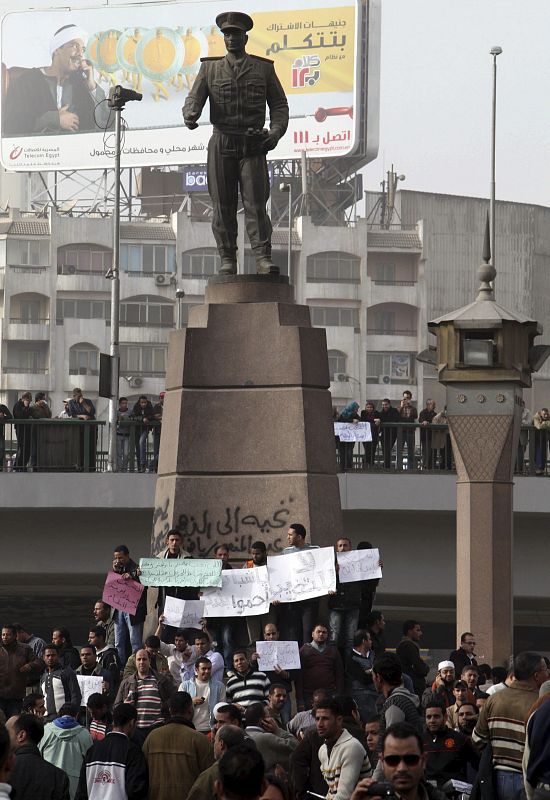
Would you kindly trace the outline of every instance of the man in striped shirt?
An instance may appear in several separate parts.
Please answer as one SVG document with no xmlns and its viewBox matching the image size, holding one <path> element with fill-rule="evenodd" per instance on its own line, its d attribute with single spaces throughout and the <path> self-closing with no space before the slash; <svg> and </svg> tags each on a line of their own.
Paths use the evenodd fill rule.
<svg viewBox="0 0 550 800">
<path fill-rule="evenodd" d="M 169 698 L 176 691 L 171 679 L 161 673 L 157 673 L 151 668 L 148 650 L 143 649 L 136 652 L 136 662 L 137 672 L 122 681 L 115 702 L 115 706 L 121 703 L 127 703 L 136 707 L 137 715 L 136 735 L 144 741 L 147 735 L 152 728 L 164 722 L 166 709 Z"/>
<path fill-rule="evenodd" d="M 525 721 L 529 710 L 538 698 L 540 685 L 548 678 L 548 669 L 544 660 L 539 653 L 522 652 L 514 660 L 514 683 L 501 691 L 492 695 L 481 710 L 480 716 L 472 735 L 472 741 L 479 750 L 483 749 L 487 743 L 491 743 L 493 754 L 493 764 L 496 776 L 497 800 L 515 800 L 523 788 L 522 760 L 525 743 Z"/>
<path fill-rule="evenodd" d="M 258 670 L 252 669 L 245 650 L 236 650 L 233 655 L 233 672 L 228 679 L 226 687 L 226 695 L 228 704 L 234 704 L 241 708 L 245 708 L 252 703 L 260 702 L 265 703 L 268 697 L 270 682 L 265 673 Z"/>
</svg>

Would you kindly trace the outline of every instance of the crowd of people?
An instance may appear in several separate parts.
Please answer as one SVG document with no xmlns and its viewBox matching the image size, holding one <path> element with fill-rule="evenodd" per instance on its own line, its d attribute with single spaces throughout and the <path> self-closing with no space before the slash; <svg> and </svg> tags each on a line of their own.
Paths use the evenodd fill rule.
<svg viewBox="0 0 550 800">
<path fill-rule="evenodd" d="M 400 642 L 386 642 L 384 613 L 373 608 L 377 582 L 336 582 L 336 590 L 328 596 L 328 620 L 320 617 L 319 599 L 271 605 L 268 615 L 201 620 L 201 628 L 180 629 L 167 626 L 163 612 L 167 597 L 197 598 L 200 591 L 192 587 L 161 587 L 144 591 L 134 614 L 115 610 L 99 599 L 92 607 L 87 642 L 77 650 L 66 627 L 53 627 L 49 643 L 19 623 L 3 624 L 0 651 L 0 799 L 5 800 L 180 800 L 313 800 L 364 800 L 368 797 L 396 797 L 405 800 L 439 800 L 471 785 L 473 798 L 509 800 L 550 798 L 550 684 L 547 661 L 538 653 L 519 653 L 509 670 L 476 663 L 474 634 L 466 632 L 429 681 L 430 667 L 420 652 L 421 624 L 412 618 L 403 623 Z M 300 668 L 260 670 L 257 641 L 297 641 Z M 126 580 L 140 580 L 140 569 L 125 545 L 115 547 L 112 568 Z M 305 528 L 297 522 L 289 526 L 287 554 L 311 549 Z M 180 533 L 172 529 L 158 558 L 187 558 Z M 265 542 L 254 542 L 244 568 L 262 567 L 268 554 Z M 144 622 L 154 600 L 158 623 L 155 633 L 144 637 Z M 94 676 L 102 690 L 85 695 L 85 676 Z M 213 556 L 222 560 L 222 569 L 231 569 L 226 548 L 219 548 Z M 348 537 L 338 539 L 336 552 L 349 552 L 353 546 Z"/>
<path fill-rule="evenodd" d="M 13 471 L 24 472 L 39 469 L 44 466 L 44 454 L 41 449 L 37 428 L 22 421 L 53 419 L 58 420 L 73 419 L 92 422 L 97 419 L 95 404 L 91 399 L 85 398 L 81 389 L 76 386 L 71 395 L 63 400 L 63 409 L 54 417 L 44 392 L 36 392 L 33 400 L 32 392 L 23 392 L 10 411 L 6 405 L 0 403 L 0 472 L 5 468 L 7 423 L 13 424 L 17 441 L 17 449 L 14 461 L 10 466 Z M 162 390 L 155 404 L 145 395 L 141 395 L 130 409 L 128 397 L 118 398 L 117 421 L 117 469 L 121 472 L 128 471 L 132 463 L 133 471 L 144 472 L 157 472 L 165 392 Z M 87 471 L 95 471 L 98 432 L 96 425 L 80 432 L 79 456 L 82 461 L 86 452 L 86 467 Z M 150 436 L 152 440 L 152 452 L 150 452 Z M 133 447 L 134 457 L 130 456 Z"/>
<path fill-rule="evenodd" d="M 448 429 L 448 419 L 446 407 L 437 411 L 435 400 L 428 398 L 425 402 L 425 406 L 419 413 L 413 402 L 412 393 L 406 389 L 398 406 L 393 405 L 388 397 L 382 400 L 380 410 L 376 410 L 375 402 L 367 401 L 362 411 L 356 401 L 352 401 L 340 411 L 333 409 L 333 421 L 351 424 L 362 422 L 370 424 L 371 441 L 363 442 L 363 450 L 359 461 L 353 459 L 359 451 L 354 441 L 342 441 L 336 436 L 340 472 L 360 468 L 368 470 L 375 466 L 390 469 L 396 457 L 402 455 L 403 464 L 396 464 L 397 469 L 450 470 L 454 467 L 451 441 Z M 524 474 L 529 437 L 533 437 L 535 474 L 541 476 L 546 473 L 550 435 L 550 411 L 545 407 L 532 415 L 523 402 L 521 425 L 515 465 L 515 474 Z M 417 454 L 417 442 L 421 448 Z"/>
</svg>

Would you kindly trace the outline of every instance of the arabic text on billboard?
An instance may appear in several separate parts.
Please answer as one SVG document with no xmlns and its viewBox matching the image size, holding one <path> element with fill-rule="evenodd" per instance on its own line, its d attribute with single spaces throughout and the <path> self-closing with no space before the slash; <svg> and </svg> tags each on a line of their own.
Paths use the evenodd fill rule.
<svg viewBox="0 0 550 800">
<path fill-rule="evenodd" d="M 111 87 L 120 83 L 143 93 L 143 101 L 128 104 L 123 113 L 127 126 L 122 157 L 125 166 L 204 163 L 211 129 L 206 106 L 197 131 L 188 131 L 182 124 L 181 107 L 198 73 L 201 58 L 225 55 L 224 39 L 214 22 L 217 13 L 234 8 L 232 0 L 141 4 L 75 10 L 55 9 L 7 13 L 1 24 L 1 56 L 3 71 L 1 114 L 1 162 L 9 170 L 93 169 L 113 166 L 114 153 L 113 115 L 105 101 Z M 357 74 L 360 5 L 358 0 L 296 0 L 279 1 L 251 0 L 247 8 L 254 21 L 246 51 L 272 60 L 289 100 L 290 122 L 287 133 L 271 156 L 275 159 L 298 158 L 303 150 L 315 157 L 344 155 L 355 150 L 358 87 Z M 58 67 L 60 47 L 66 79 L 59 83 L 52 67 L 52 52 L 57 52 Z"/>
</svg>

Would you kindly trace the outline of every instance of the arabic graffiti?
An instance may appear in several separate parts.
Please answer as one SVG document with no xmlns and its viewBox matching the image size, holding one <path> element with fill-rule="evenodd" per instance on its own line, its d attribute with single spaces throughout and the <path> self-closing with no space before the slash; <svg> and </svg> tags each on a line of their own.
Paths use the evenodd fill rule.
<svg viewBox="0 0 550 800">
<path fill-rule="evenodd" d="M 248 553 L 252 544 L 256 539 L 267 536 L 266 546 L 269 554 L 281 553 L 285 545 L 284 529 L 289 524 L 291 509 L 295 499 L 291 496 L 286 500 L 280 500 L 279 505 L 266 519 L 259 515 L 243 513 L 240 505 L 225 508 L 221 515 L 214 514 L 207 508 L 196 514 L 182 513 L 176 518 L 171 512 L 170 498 L 166 497 L 155 506 L 153 515 L 152 554 L 156 556 L 166 545 L 166 535 L 173 526 L 180 530 L 183 539 L 182 546 L 193 556 L 207 557 L 213 553 L 220 544 L 226 545 L 231 553 L 244 555 Z"/>
<path fill-rule="evenodd" d="M 226 507 L 222 519 L 213 520 L 208 510 L 204 510 L 198 517 L 191 515 L 181 514 L 178 520 L 178 527 L 182 533 L 185 549 L 193 555 L 207 556 L 213 553 L 219 544 L 225 544 L 232 553 L 247 553 L 253 542 L 260 535 L 266 535 L 285 528 L 290 518 L 290 505 L 295 501 L 292 497 L 287 502 L 280 500 L 280 506 L 269 517 L 264 519 L 253 514 L 242 514 L 241 506 Z M 282 537 L 278 537 L 266 542 L 268 553 L 281 553 L 284 546 Z"/>
<path fill-rule="evenodd" d="M 169 516 L 170 501 L 168 497 L 155 507 L 153 514 L 153 526 L 151 554 L 156 556 L 166 545 L 165 543 L 168 532 L 171 528 Z"/>
</svg>

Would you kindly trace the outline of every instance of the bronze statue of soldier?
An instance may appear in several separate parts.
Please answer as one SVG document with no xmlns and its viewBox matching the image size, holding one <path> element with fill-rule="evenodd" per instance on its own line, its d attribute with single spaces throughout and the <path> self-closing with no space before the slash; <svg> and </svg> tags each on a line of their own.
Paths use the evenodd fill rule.
<svg viewBox="0 0 550 800">
<path fill-rule="evenodd" d="M 208 145 L 207 175 L 209 192 L 213 203 L 212 229 L 221 259 L 220 274 L 235 274 L 237 270 L 237 210 L 239 185 L 245 214 L 246 228 L 259 274 L 280 273 L 271 258 L 271 241 L 272 227 L 266 208 L 270 192 L 266 153 L 274 148 L 287 129 L 289 112 L 285 93 L 277 77 L 272 61 L 246 52 L 247 33 L 254 25 L 247 13 L 225 12 L 217 16 L 216 23 L 224 35 L 227 54 L 223 57 L 202 58 L 199 72 L 183 108 L 184 124 L 194 130 L 207 98 L 210 103 L 210 119 L 214 129 Z M 270 130 L 264 129 L 267 102 L 270 112 Z"/>
</svg>

